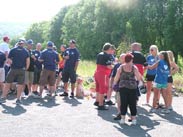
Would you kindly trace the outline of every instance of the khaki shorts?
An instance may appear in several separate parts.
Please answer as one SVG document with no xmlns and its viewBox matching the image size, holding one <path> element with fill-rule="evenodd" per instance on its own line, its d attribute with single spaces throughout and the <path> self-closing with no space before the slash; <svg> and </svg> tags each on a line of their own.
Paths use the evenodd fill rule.
<svg viewBox="0 0 183 137">
<path fill-rule="evenodd" d="M 34 78 L 34 72 L 26 71 L 25 72 L 25 84 L 27 84 L 31 83 L 32 85 Z"/>
<path fill-rule="evenodd" d="M 49 84 L 49 86 L 54 86 L 55 85 L 56 77 L 56 72 L 54 71 L 43 69 L 42 73 L 41 71 L 40 81 L 40 85 L 43 86 Z"/>
<path fill-rule="evenodd" d="M 22 85 L 23 83 L 24 85 L 25 74 L 25 70 L 23 69 L 10 69 L 10 70 L 7 75 L 6 80 L 7 83 L 10 83 L 17 82 L 17 83 Z"/>
<path fill-rule="evenodd" d="M 5 80 L 5 72 L 4 68 L 0 68 L 0 82 L 4 82 Z"/>
</svg>

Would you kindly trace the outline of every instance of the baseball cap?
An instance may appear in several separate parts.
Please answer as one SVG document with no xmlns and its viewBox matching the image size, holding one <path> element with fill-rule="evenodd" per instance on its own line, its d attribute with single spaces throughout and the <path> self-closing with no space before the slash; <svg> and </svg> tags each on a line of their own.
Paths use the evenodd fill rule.
<svg viewBox="0 0 183 137">
<path fill-rule="evenodd" d="M 11 39 L 7 36 L 4 36 L 3 39 L 3 41 L 9 40 Z"/>
<path fill-rule="evenodd" d="M 29 39 L 27 42 L 27 44 L 32 45 L 34 44 L 32 39 Z"/>
<path fill-rule="evenodd" d="M 47 46 L 52 47 L 53 47 L 54 43 L 52 41 L 48 41 L 47 44 Z"/>
<path fill-rule="evenodd" d="M 73 39 L 68 42 L 71 43 L 76 44 L 76 41 Z"/>
<path fill-rule="evenodd" d="M 18 43 L 21 44 L 26 43 L 26 42 L 25 38 L 19 38 Z"/>
</svg>

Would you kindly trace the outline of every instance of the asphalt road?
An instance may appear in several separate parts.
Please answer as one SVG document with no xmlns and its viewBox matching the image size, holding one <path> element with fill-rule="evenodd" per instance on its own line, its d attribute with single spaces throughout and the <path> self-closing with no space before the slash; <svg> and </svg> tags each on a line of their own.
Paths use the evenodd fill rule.
<svg viewBox="0 0 183 137">
<path fill-rule="evenodd" d="M 78 99 L 64 98 L 58 96 L 51 100 L 45 99 L 34 99 L 31 97 L 23 99 L 23 105 L 19 106 L 15 105 L 15 101 L 14 97 L 10 96 L 5 104 L 0 104 L 0 137 L 127 137 L 125 136 L 134 137 L 183 137 L 183 97 L 174 97 L 173 104 L 174 111 L 169 114 L 163 114 L 160 109 L 155 113 L 149 113 L 150 107 L 142 105 L 145 101 L 145 97 L 143 94 L 138 104 L 138 123 L 136 126 L 132 126 L 128 121 L 126 125 L 119 125 L 119 122 L 113 120 L 114 114 L 116 114 L 116 109 L 114 106 L 110 107 L 108 111 L 98 111 L 93 104 L 94 100 L 92 98 Z"/>
</svg>

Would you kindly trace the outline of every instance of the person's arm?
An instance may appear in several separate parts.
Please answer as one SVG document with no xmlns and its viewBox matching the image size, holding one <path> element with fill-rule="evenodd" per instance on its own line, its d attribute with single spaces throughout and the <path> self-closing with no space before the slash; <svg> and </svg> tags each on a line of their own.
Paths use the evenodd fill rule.
<svg viewBox="0 0 183 137">
<path fill-rule="evenodd" d="M 79 64 L 79 62 L 78 60 L 75 64 L 75 67 L 74 69 L 76 72 Z"/>
<path fill-rule="evenodd" d="M 43 58 L 44 54 L 42 52 L 40 56 L 38 59 L 39 62 L 43 62 L 45 60 Z"/>
<path fill-rule="evenodd" d="M 159 63 L 159 61 L 157 62 L 150 66 L 150 64 L 147 68 L 152 70 L 153 69 L 157 68 Z"/>
<path fill-rule="evenodd" d="M 30 65 L 30 57 L 27 57 L 26 60 L 26 69 L 27 71 Z"/>
<path fill-rule="evenodd" d="M 171 69 L 172 67 L 171 71 L 171 75 L 176 74 L 174 73 L 178 72 L 179 68 L 177 64 L 174 62 L 171 63 Z"/>
<path fill-rule="evenodd" d="M 139 81 L 143 81 L 143 77 L 142 76 L 138 70 L 138 68 L 136 67 L 134 67 L 134 71 L 136 79 Z"/>
</svg>

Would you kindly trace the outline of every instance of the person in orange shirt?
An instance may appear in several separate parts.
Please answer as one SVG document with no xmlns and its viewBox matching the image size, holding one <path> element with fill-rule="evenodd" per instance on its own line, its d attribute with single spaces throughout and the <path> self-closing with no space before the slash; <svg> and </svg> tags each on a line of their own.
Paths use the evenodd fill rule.
<svg viewBox="0 0 183 137">
<path fill-rule="evenodd" d="M 62 75 L 62 71 L 64 67 L 65 62 L 64 59 L 64 53 L 66 49 L 66 45 L 61 45 L 60 47 L 61 53 L 59 55 L 59 60 L 58 67 L 59 71 L 58 72 L 58 76 L 56 82 L 56 87 L 58 90 L 59 85 L 61 81 Z"/>
</svg>

